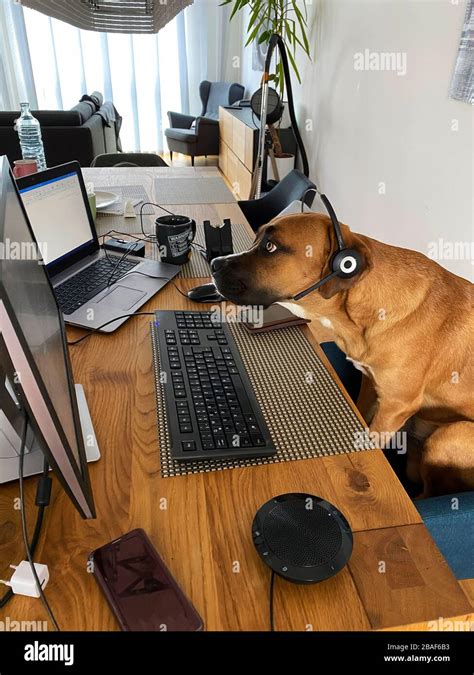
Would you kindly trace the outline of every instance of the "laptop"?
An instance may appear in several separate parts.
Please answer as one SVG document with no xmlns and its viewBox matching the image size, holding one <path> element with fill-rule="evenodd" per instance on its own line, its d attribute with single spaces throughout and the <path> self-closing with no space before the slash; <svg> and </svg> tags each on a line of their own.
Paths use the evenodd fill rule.
<svg viewBox="0 0 474 675">
<path fill-rule="evenodd" d="M 18 179 L 17 184 L 65 321 L 69 324 L 88 329 L 97 329 L 107 323 L 101 330 L 105 332 L 113 332 L 129 317 L 113 320 L 125 314 L 133 314 L 179 273 L 180 267 L 130 255 L 123 259 L 121 254 L 105 253 L 100 245 L 92 215 L 79 162 L 72 162 Z"/>
</svg>

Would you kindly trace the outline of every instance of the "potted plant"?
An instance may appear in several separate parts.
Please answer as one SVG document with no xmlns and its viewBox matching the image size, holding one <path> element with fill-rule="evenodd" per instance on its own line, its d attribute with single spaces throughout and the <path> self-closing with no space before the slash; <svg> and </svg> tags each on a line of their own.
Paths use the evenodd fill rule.
<svg viewBox="0 0 474 675">
<path fill-rule="evenodd" d="M 280 35 L 285 45 L 289 63 L 297 80 L 301 85 L 301 77 L 296 61 L 297 51 L 300 50 L 311 60 L 310 48 L 307 33 L 307 8 L 305 0 L 224 0 L 221 5 L 233 4 L 230 20 L 234 18 L 239 11 L 249 11 L 249 17 L 246 30 L 247 34 L 246 47 L 252 44 L 255 51 L 261 50 L 265 52 L 272 35 L 276 33 Z M 274 153 L 280 179 L 294 168 L 294 156 L 282 151 L 278 130 L 271 124 L 269 130 L 272 138 Z M 285 91 L 285 82 L 283 68 L 278 50 L 276 50 L 276 58 L 274 62 L 274 68 L 269 77 L 283 102 Z M 285 122 L 286 105 L 279 127 L 289 126 L 289 122 Z M 270 161 L 268 167 L 268 179 L 275 178 Z M 263 53 L 262 67 L 265 57 Z"/>
</svg>

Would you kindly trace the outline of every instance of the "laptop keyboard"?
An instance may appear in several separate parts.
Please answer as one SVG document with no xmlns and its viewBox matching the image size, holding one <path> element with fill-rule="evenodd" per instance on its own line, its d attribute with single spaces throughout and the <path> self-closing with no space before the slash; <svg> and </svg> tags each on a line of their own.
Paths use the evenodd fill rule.
<svg viewBox="0 0 474 675">
<path fill-rule="evenodd" d="M 130 271 L 142 261 L 129 259 L 124 260 L 116 267 L 116 263 L 109 262 L 106 258 L 101 258 L 55 288 L 55 294 L 62 312 L 66 315 L 72 314 L 112 283 L 114 283 Z M 113 279 L 110 278 L 113 272 Z"/>
</svg>

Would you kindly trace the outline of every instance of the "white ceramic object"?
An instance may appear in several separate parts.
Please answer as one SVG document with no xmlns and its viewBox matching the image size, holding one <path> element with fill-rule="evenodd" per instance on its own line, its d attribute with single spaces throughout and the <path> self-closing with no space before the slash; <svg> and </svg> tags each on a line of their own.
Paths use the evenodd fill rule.
<svg viewBox="0 0 474 675">
<path fill-rule="evenodd" d="M 101 210 L 106 208 L 110 206 L 116 202 L 120 198 L 116 193 L 103 191 L 96 191 L 96 202 L 97 210 Z"/>
</svg>

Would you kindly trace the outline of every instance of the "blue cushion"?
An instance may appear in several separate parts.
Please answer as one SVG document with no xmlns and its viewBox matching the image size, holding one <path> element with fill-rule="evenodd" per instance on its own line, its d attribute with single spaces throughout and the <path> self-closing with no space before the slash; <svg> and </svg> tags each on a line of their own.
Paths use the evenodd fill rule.
<svg viewBox="0 0 474 675">
<path fill-rule="evenodd" d="M 231 84 L 226 82 L 212 82 L 210 89 L 209 96 L 207 101 L 206 116 L 210 117 L 218 120 L 219 106 L 229 105 L 229 92 Z"/>
<path fill-rule="evenodd" d="M 414 503 L 433 539 L 448 563 L 457 579 L 469 579 L 474 578 L 474 491 L 419 500 Z"/>
</svg>

